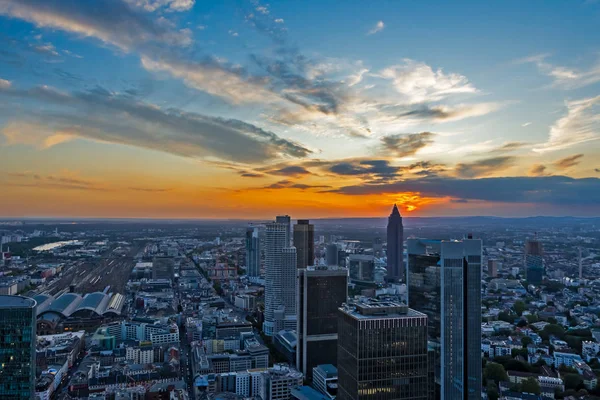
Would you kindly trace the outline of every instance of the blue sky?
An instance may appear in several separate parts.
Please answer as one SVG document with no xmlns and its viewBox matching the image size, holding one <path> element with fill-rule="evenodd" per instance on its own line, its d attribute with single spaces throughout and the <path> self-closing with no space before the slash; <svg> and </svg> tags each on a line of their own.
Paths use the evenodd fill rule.
<svg viewBox="0 0 600 400">
<path fill-rule="evenodd" d="M 600 3 L 591 0 L 555 2 L 397 1 L 287 1 L 283 2 L 164 0 L 32 1 L 0 0 L 0 158 L 7 168 L 2 183 L 9 193 L 0 205 L 7 215 L 130 216 L 134 201 L 141 205 L 135 216 L 202 217 L 238 215 L 265 216 L 288 207 L 304 216 L 376 215 L 394 200 L 406 211 L 421 215 L 514 215 L 549 214 L 598 215 L 600 199 L 599 171 L 600 105 Z M 487 196 L 477 192 L 496 192 L 499 187 L 513 195 Z M 238 203 L 243 193 L 247 200 L 241 212 Z"/>
</svg>

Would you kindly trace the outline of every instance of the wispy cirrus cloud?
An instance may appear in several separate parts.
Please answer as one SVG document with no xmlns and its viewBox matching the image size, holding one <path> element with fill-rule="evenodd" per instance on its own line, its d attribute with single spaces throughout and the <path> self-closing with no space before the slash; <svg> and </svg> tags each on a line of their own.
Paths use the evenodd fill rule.
<svg viewBox="0 0 600 400">
<path fill-rule="evenodd" d="M 143 102 L 129 96 L 117 94 L 100 87 L 83 92 L 66 93 L 47 87 L 36 87 L 24 90 L 9 87 L 0 90 L 0 96 L 25 99 L 54 108 L 51 113 L 42 113 L 20 116 L 10 111 L 13 122 L 1 131 L 10 143 L 39 143 L 43 137 L 47 147 L 74 138 L 84 138 L 105 142 L 126 144 L 189 157 L 212 157 L 239 162 L 258 163 L 283 157 L 305 157 L 312 153 L 310 149 L 254 125 L 237 120 L 212 117 L 171 108 L 165 110 L 153 104 Z M 0 108 L 0 112 L 6 113 L 10 110 Z"/>
<path fill-rule="evenodd" d="M 196 0 L 126 0 L 126 2 L 135 7 L 140 8 L 144 10 L 149 12 L 153 12 L 159 10 L 164 10 L 168 12 L 176 12 L 187 11 L 193 8 Z"/>
<path fill-rule="evenodd" d="M 190 32 L 186 30 L 178 30 L 165 19 L 153 19 L 138 13 L 127 4 L 119 0 L 106 0 L 101 7 L 97 7 L 93 2 L 64 2 L 40 0 L 21 1 L 17 0 L 0 0 L 0 15 L 21 19 L 32 23 L 41 28 L 57 29 L 77 34 L 85 37 L 97 39 L 126 51 L 130 51 L 155 42 L 171 46 L 188 46 L 191 42 Z"/>
<path fill-rule="evenodd" d="M 587 69 L 582 69 L 557 65 L 552 64 L 546 61 L 550 56 L 550 54 L 539 54 L 523 58 L 514 62 L 518 64 L 525 63 L 531 63 L 535 64 L 540 72 L 552 79 L 552 85 L 556 87 L 567 89 L 574 89 L 591 85 L 600 82 L 600 62 L 595 63 Z"/>
<path fill-rule="evenodd" d="M 367 35 L 372 35 L 382 31 L 385 27 L 385 23 L 384 22 L 380 20 L 367 32 Z"/>
<path fill-rule="evenodd" d="M 534 151 L 541 152 L 553 151 L 568 148 L 580 144 L 600 139 L 600 119 L 599 115 L 600 103 L 600 96 L 570 101 L 566 101 L 567 114 L 559 119 L 551 126 L 548 141 L 534 148 Z"/>
<path fill-rule="evenodd" d="M 569 156 L 556 161 L 553 164 L 556 169 L 563 170 L 573 167 L 579 164 L 584 155 L 585 154 L 574 154 L 576 155 Z"/>
</svg>

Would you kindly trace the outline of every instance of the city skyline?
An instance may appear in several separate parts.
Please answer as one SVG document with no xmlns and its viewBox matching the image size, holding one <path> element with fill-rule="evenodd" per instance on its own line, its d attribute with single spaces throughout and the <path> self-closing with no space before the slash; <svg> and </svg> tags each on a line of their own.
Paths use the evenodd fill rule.
<svg viewBox="0 0 600 400">
<path fill-rule="evenodd" d="M 547 215 L 591 216 L 600 214 L 600 124 L 598 120 L 600 77 L 597 22 L 600 3 L 585 0 L 545 5 L 510 1 L 503 4 L 429 1 L 416 4 L 382 2 L 373 7 L 358 3 L 342 5 L 335 1 L 271 4 L 253 0 L 202 3 L 191 0 L 110 0 L 90 2 L 0 0 L 2 46 L 0 50 L 0 157 L 3 167 L 0 217 L 262 218 L 287 212 L 300 218 L 384 216 L 390 204 L 397 203 L 403 216 L 450 216 L 473 215 L 518 216 Z"/>
</svg>

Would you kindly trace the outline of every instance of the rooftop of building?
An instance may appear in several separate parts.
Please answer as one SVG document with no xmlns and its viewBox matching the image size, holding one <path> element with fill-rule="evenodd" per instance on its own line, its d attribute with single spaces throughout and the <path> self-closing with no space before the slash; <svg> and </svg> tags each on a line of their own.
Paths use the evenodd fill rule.
<svg viewBox="0 0 600 400">
<path fill-rule="evenodd" d="M 36 301 L 32 299 L 23 296 L 9 295 L 0 295 L 0 308 L 34 308 L 36 305 Z"/>
<path fill-rule="evenodd" d="M 377 301 L 379 300 L 368 298 L 370 299 L 362 299 L 358 302 L 346 304 L 339 308 L 341 311 L 357 319 L 383 318 L 381 317 L 390 318 L 422 317 L 426 315 L 410 308 L 405 304 L 392 301 Z"/>
<path fill-rule="evenodd" d="M 301 400 L 329 400 L 331 399 L 327 396 L 309 386 L 298 386 L 300 387 L 292 388 L 291 394 L 293 398 Z"/>
<path fill-rule="evenodd" d="M 314 368 L 320 370 L 327 376 L 337 376 L 338 372 L 337 368 L 333 365 L 331 364 L 321 364 Z"/>
</svg>

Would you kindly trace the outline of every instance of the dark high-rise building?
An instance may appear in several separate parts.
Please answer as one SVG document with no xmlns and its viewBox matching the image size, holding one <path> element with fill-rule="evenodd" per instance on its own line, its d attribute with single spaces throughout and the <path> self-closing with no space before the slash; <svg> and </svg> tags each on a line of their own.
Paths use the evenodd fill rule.
<svg viewBox="0 0 600 400">
<path fill-rule="evenodd" d="M 348 271 L 344 268 L 332 267 L 312 267 L 298 270 L 297 343 L 297 358 L 296 363 L 297 369 L 303 373 L 308 380 L 312 379 L 313 368 L 321 364 L 337 364 L 338 310 L 347 299 L 347 291 Z"/>
<path fill-rule="evenodd" d="M 543 248 L 541 242 L 534 240 L 528 240 L 525 245 L 525 260 L 526 278 L 528 283 L 534 285 L 540 285 L 542 282 L 544 273 L 543 252 Z"/>
<path fill-rule="evenodd" d="M 246 250 L 246 272 L 248 276 L 255 277 L 260 277 L 260 263 L 261 259 L 260 248 L 260 244 L 259 231 L 257 227 L 248 227 L 246 231 L 246 240 L 245 244 Z"/>
<path fill-rule="evenodd" d="M 283 224 L 287 226 L 286 246 L 284 247 L 288 247 L 291 246 L 290 235 L 291 235 L 290 231 L 291 225 L 291 217 L 288 215 L 282 215 L 280 216 L 276 216 L 276 220 L 275 222 L 279 224 Z"/>
<path fill-rule="evenodd" d="M 326 248 L 326 262 L 327 266 L 338 265 L 338 260 L 339 250 L 337 244 L 333 243 L 329 244 Z"/>
<path fill-rule="evenodd" d="M 387 232 L 387 279 L 391 281 L 404 281 L 405 277 L 403 261 L 403 242 L 404 238 L 402 218 L 395 203 L 393 209 L 388 219 Z"/>
<path fill-rule="evenodd" d="M 482 381 L 481 358 L 481 265 L 482 243 L 477 239 L 467 239 L 460 241 L 443 241 L 416 239 L 409 239 L 407 243 L 408 253 L 408 273 L 407 277 L 409 304 L 412 308 L 427 314 L 429 318 L 428 332 L 430 349 L 434 352 L 432 365 L 436 382 L 439 386 L 435 391 L 440 391 L 442 399 L 479 399 L 481 395 Z"/>
<path fill-rule="evenodd" d="M 298 220 L 297 224 L 293 228 L 293 246 L 296 247 L 297 255 L 297 268 L 301 269 L 314 265 L 314 225 L 310 224 L 308 220 Z"/>
<path fill-rule="evenodd" d="M 383 252 L 382 250 L 383 246 L 382 240 L 380 237 L 376 237 L 373 241 L 373 255 L 377 257 L 381 257 Z"/>
<path fill-rule="evenodd" d="M 19 296 L 11 296 L 1 295 L 0 300 L 0 399 L 22 400 L 29 400 L 34 398 L 35 380 L 36 375 L 35 371 L 36 365 L 35 361 L 36 331 L 36 304 L 35 300 Z"/>
<path fill-rule="evenodd" d="M 429 390 L 427 336 L 427 316 L 398 303 L 369 301 L 343 307 L 339 309 L 338 336 L 338 389 L 337 400 L 388 400 L 403 399 L 428 400 Z"/>
</svg>

